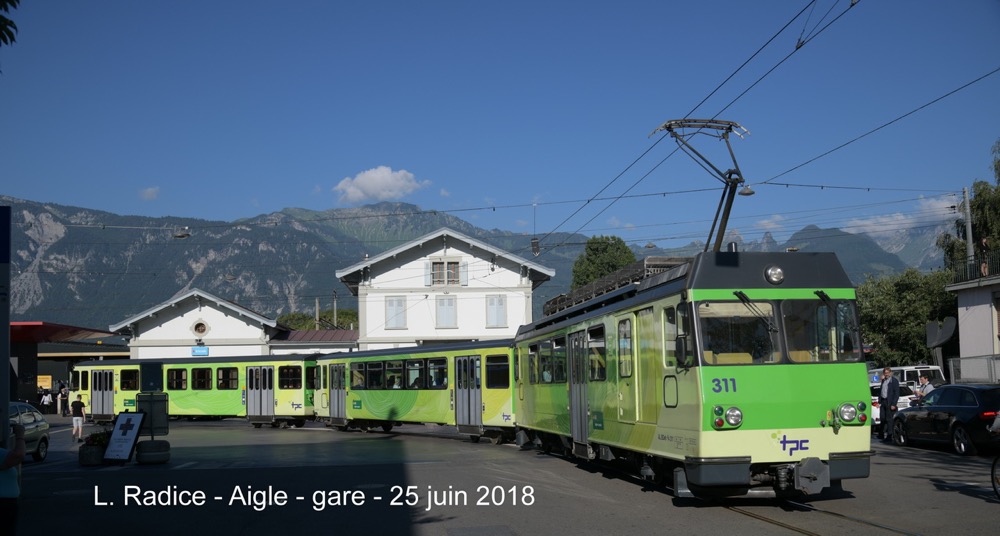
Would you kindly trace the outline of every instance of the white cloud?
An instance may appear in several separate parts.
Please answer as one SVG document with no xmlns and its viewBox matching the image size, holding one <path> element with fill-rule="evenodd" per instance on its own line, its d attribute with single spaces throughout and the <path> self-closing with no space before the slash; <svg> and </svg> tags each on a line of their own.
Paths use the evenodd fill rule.
<svg viewBox="0 0 1000 536">
<path fill-rule="evenodd" d="M 920 199 L 911 214 L 896 212 L 897 213 L 878 215 L 867 218 L 856 218 L 849 221 L 842 229 L 848 232 L 855 233 L 864 233 L 874 236 L 886 235 L 897 231 L 942 224 L 956 217 L 951 207 L 955 205 L 955 199 L 949 198 Z"/>
<path fill-rule="evenodd" d="M 386 166 L 379 166 L 360 173 L 353 178 L 345 178 L 331 190 L 340 194 L 340 202 L 355 203 L 369 201 L 379 201 L 400 199 L 415 191 L 430 185 L 431 181 L 418 182 L 413 174 L 405 170 L 394 171 Z"/>
<path fill-rule="evenodd" d="M 785 218 L 781 215 L 774 215 L 767 219 L 759 221 L 756 226 L 766 231 L 774 232 L 783 230 Z"/>
<path fill-rule="evenodd" d="M 441 188 L 439 194 L 442 197 L 450 197 L 451 194 L 450 193 L 447 189 Z"/>
<path fill-rule="evenodd" d="M 157 199 L 159 194 L 160 188 L 158 187 L 150 187 L 139 191 L 139 197 L 143 200 L 149 201 Z"/>
</svg>

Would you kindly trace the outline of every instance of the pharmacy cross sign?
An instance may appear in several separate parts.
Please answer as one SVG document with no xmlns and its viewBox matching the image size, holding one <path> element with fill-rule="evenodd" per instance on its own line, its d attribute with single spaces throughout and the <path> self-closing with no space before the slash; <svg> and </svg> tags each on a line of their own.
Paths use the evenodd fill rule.
<svg viewBox="0 0 1000 536">
<path fill-rule="evenodd" d="M 104 460 L 123 462 L 130 460 L 134 451 L 145 415 L 141 413 L 132 413 L 126 412 L 118 414 L 113 427 L 113 432 L 109 438 L 109 443 L 105 451 Z"/>
<path fill-rule="evenodd" d="M 128 417 L 125 422 L 119 425 L 117 429 L 121 431 L 121 436 L 127 436 L 129 431 L 135 428 L 135 426 L 132 422 L 132 418 Z"/>
</svg>

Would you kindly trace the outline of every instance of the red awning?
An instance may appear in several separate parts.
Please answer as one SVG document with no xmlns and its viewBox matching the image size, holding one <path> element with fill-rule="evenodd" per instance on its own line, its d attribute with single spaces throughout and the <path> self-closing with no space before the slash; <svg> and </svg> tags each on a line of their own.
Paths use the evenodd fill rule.
<svg viewBox="0 0 1000 536">
<path fill-rule="evenodd" d="M 65 342 L 102 337 L 113 335 L 107 331 L 53 323 L 24 321 L 25 322 L 10 322 L 10 339 L 12 343 L 20 343 Z"/>
</svg>

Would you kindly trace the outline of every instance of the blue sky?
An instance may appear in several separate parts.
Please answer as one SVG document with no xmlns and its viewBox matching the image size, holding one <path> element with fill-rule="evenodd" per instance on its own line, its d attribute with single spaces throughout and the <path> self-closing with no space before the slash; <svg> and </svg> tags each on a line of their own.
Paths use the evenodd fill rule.
<svg viewBox="0 0 1000 536">
<path fill-rule="evenodd" d="M 751 240 L 770 230 L 779 240 L 808 224 L 857 230 L 912 228 L 947 219 L 962 189 L 977 180 L 991 181 L 990 149 L 1000 136 L 1000 71 L 919 110 L 923 106 L 1000 68 L 1000 1 L 863 0 L 848 10 L 849 1 L 551 1 L 298 1 L 25 2 L 9 16 L 19 25 L 16 45 L 0 48 L 0 129 L 1 195 L 128 214 L 235 220 L 295 207 L 320 210 L 399 200 L 454 214 L 480 227 L 541 235 L 554 231 L 618 235 L 631 242 L 675 246 L 706 237 L 720 195 L 720 182 L 675 149 L 674 140 L 648 134 L 670 119 L 714 117 L 743 124 L 751 134 L 731 141 L 740 167 L 756 196 L 737 198 L 730 226 Z M 721 169 L 731 167 L 723 143 L 697 135 L 691 143 Z M 787 24 L 787 28 L 696 110 L 698 104 Z M 806 165 L 801 165 L 866 133 L 870 134 Z"/>
</svg>

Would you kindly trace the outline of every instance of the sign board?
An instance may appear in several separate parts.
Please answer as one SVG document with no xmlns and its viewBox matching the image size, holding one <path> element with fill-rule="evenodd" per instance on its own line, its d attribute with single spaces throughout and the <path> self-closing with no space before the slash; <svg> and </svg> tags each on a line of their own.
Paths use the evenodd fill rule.
<svg viewBox="0 0 1000 536">
<path fill-rule="evenodd" d="M 196 357 L 200 357 L 209 356 L 209 348 L 206 346 L 195 346 L 191 348 L 191 356 Z"/>
<path fill-rule="evenodd" d="M 104 456 L 105 461 L 127 462 L 131 459 L 139 434 L 144 415 L 140 413 L 131 413 L 127 412 L 118 414 L 114 424 Z"/>
<path fill-rule="evenodd" d="M 142 424 L 141 434 L 145 435 L 156 436 L 168 435 L 169 431 L 168 398 L 168 394 L 164 392 L 141 392 L 136 395 L 135 402 L 138 412 L 145 414 L 146 417 Z"/>
</svg>

